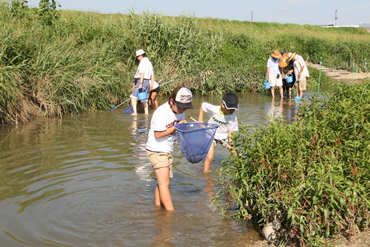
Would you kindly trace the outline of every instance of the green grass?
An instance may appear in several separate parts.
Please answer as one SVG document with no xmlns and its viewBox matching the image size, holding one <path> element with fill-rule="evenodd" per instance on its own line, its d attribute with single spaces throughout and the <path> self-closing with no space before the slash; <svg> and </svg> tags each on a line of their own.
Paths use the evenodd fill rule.
<svg viewBox="0 0 370 247">
<path fill-rule="evenodd" d="M 134 55 L 137 49 L 144 49 L 154 66 L 156 78 L 166 80 L 176 79 L 174 86 L 182 84 L 190 87 L 194 92 L 216 94 L 228 91 L 262 91 L 266 68 L 266 62 L 273 50 L 285 49 L 296 52 L 304 57 L 310 56 L 310 61 L 317 63 L 322 56 L 325 66 L 352 70 L 352 60 L 356 59 L 356 71 L 364 70 L 364 58 L 370 57 L 369 43 L 370 35 L 362 29 L 348 28 L 330 29 L 305 25 L 245 22 L 206 18 L 197 18 L 188 16 L 172 17 L 151 14 L 147 12 L 140 15 L 131 14 L 127 15 L 116 14 L 106 15 L 92 12 L 62 11 L 59 19 L 54 20 L 51 26 L 46 25 L 34 9 L 19 9 L 15 12 L 8 6 L 0 5 L 0 75 L 2 87 L 7 89 L 0 93 L 0 122 L 5 123 L 28 120 L 34 115 L 51 116 L 95 110 L 108 109 L 128 98 L 131 91 L 131 85 L 138 63 Z M 311 82 L 317 81 L 316 73 L 312 73 Z M 168 93 L 172 87 L 167 87 L 161 93 Z"/>
<path fill-rule="evenodd" d="M 228 202 L 236 217 L 243 219 L 252 219 L 262 227 L 269 222 L 278 221 L 286 231 L 281 233 L 280 240 L 288 246 L 321 246 L 338 236 L 343 235 L 349 239 L 356 235 L 356 231 L 368 229 L 370 222 L 369 210 L 370 206 L 370 164 L 370 82 L 359 85 L 342 85 L 337 92 L 326 96 L 321 100 L 314 97 L 309 105 L 304 103 L 299 109 L 299 120 L 289 124 L 283 121 L 273 120 L 266 126 L 247 127 L 243 125 L 234 136 L 234 145 L 242 156 L 232 156 L 224 162 L 220 170 L 220 180 L 223 186 L 214 199 Z"/>
</svg>

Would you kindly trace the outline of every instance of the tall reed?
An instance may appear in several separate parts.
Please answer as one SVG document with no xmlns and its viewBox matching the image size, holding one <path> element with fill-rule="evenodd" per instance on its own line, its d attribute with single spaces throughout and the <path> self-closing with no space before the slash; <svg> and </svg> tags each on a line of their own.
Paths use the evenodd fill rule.
<svg viewBox="0 0 370 247">
<path fill-rule="evenodd" d="M 220 93 L 226 91 L 259 91 L 263 89 L 263 81 L 266 68 L 266 62 L 273 50 L 285 48 L 305 56 L 310 55 L 314 63 L 323 55 L 324 65 L 350 68 L 353 58 L 360 59 L 369 55 L 368 44 L 370 36 L 357 29 L 324 29 L 318 27 L 271 23 L 254 23 L 205 18 L 201 19 L 190 16 L 169 17 L 145 12 L 141 15 L 132 14 L 124 15 L 119 14 L 107 15 L 92 12 L 62 11 L 59 19 L 55 19 L 50 26 L 46 25 L 34 9 L 22 8 L 22 15 L 15 15 L 9 6 L 0 5 L 0 75 L 2 87 L 7 89 L 1 95 L 0 123 L 25 121 L 35 115 L 52 116 L 98 109 L 107 109 L 129 97 L 131 85 L 138 63 L 134 55 L 136 49 L 144 49 L 154 66 L 156 78 L 165 80 L 175 79 L 177 84 L 187 84 L 194 92 L 207 93 Z M 172 88 L 164 87 L 161 93 L 168 93 Z M 356 69 L 361 70 L 363 65 L 356 62 Z M 317 77 L 313 76 L 308 80 L 315 81 Z M 294 28 L 294 33 L 286 32 Z M 344 42 L 338 39 L 345 37 Z"/>
</svg>

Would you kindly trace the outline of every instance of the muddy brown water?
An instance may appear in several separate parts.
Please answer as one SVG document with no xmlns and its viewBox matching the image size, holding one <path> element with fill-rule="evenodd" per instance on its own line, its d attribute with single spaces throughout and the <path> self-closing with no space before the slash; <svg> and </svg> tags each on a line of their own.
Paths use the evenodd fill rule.
<svg viewBox="0 0 370 247">
<path fill-rule="evenodd" d="M 241 222 L 234 219 L 225 219 L 210 201 L 221 186 L 217 183 L 217 171 L 220 167 L 221 162 L 229 153 L 220 146 L 216 147 L 215 157 L 209 173 L 202 174 L 202 162 L 195 164 L 188 163 L 181 153 L 179 145 L 174 153 L 174 177 L 171 181 L 170 188 L 176 210 L 171 213 L 154 207 L 154 189 L 156 185 L 155 174 L 146 158 L 145 147 L 152 112 L 147 116 L 140 114 L 138 116 L 124 115 L 124 106 L 112 111 L 101 111 L 77 115 L 67 115 L 62 118 L 38 119 L 22 125 L 0 127 L 0 246 L 245 246 L 262 239 L 260 233 L 254 229 L 254 222 Z M 266 124 L 266 117 L 274 112 L 289 121 L 294 121 L 297 106 L 294 101 L 277 98 L 272 101 L 269 93 L 239 93 L 240 110 L 236 112 L 239 121 L 246 125 Z M 201 101 L 206 101 L 215 104 L 220 104 L 222 96 L 194 96 L 193 103 L 195 109 L 186 111 L 185 115 L 197 118 Z M 167 98 L 159 98 L 159 104 L 165 102 Z M 313 93 L 306 92 L 305 99 Z"/>
</svg>

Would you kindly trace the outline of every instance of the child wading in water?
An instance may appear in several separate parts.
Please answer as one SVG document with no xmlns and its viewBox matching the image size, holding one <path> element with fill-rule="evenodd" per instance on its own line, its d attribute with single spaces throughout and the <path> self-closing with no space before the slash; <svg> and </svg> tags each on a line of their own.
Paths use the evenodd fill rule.
<svg viewBox="0 0 370 247">
<path fill-rule="evenodd" d="M 174 125 L 180 123 L 186 123 L 184 111 L 187 109 L 192 109 L 192 92 L 187 88 L 178 86 L 172 92 L 168 102 L 165 103 L 156 109 L 152 117 L 148 140 L 146 144 L 147 157 L 155 171 L 158 183 L 155 190 L 155 205 L 163 205 L 166 210 L 174 210 L 173 204 L 169 188 L 170 178 L 173 178 L 172 165 L 173 156 L 171 155 L 177 143 L 177 133 Z"/>
<path fill-rule="evenodd" d="M 217 142 L 221 144 L 228 149 L 232 149 L 232 147 L 225 142 L 228 137 L 232 136 L 233 132 L 238 130 L 238 124 L 237 117 L 233 112 L 238 109 L 238 99 L 236 95 L 232 93 L 227 93 L 223 98 L 221 106 L 216 106 L 203 101 L 202 106 L 201 104 L 198 120 L 198 122 L 203 122 L 203 116 L 204 112 L 210 113 L 210 118 L 208 123 L 212 124 L 216 124 L 219 126 L 216 131 L 214 139 L 208 152 L 206 158 L 204 162 L 204 172 L 210 171 L 209 170 L 214 157 L 214 150 Z M 235 150 L 231 152 L 235 154 Z M 231 139 L 228 141 L 231 142 Z"/>
</svg>

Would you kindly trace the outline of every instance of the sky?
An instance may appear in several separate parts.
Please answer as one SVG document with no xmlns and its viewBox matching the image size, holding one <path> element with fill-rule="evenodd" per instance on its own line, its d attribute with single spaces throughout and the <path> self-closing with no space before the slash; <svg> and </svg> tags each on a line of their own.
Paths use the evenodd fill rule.
<svg viewBox="0 0 370 247">
<path fill-rule="evenodd" d="M 136 14 L 140 14 L 146 11 L 153 13 L 158 13 L 168 16 L 178 16 L 184 14 L 190 14 L 202 18 L 207 17 L 232 20 L 263 22 L 292 23 L 298 24 L 323 25 L 334 24 L 336 12 L 337 14 L 337 25 L 357 25 L 366 23 L 370 26 L 370 0 L 276 0 L 256 0 L 252 1 L 244 0 L 139 0 L 59 0 L 62 9 L 70 10 L 91 11 L 102 13 L 118 13 L 127 14 L 133 10 Z M 28 0 L 29 7 L 37 7 L 40 0 Z"/>
</svg>

